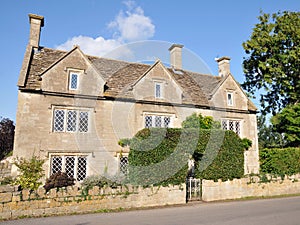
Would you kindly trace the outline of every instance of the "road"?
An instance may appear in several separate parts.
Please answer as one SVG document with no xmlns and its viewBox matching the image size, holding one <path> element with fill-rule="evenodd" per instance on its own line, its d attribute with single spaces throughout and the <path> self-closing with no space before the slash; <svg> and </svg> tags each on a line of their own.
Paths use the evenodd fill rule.
<svg viewBox="0 0 300 225">
<path fill-rule="evenodd" d="M 152 209 L 120 212 L 116 213 L 104 213 L 66 216 L 25 219 L 0 222 L 0 225 L 127 225 L 157 225 L 220 225 L 262 225 L 300 225 L 300 197 L 289 197 L 287 198 L 266 199 L 238 201 L 189 204 L 184 206 L 169 207 L 156 209 Z"/>
</svg>

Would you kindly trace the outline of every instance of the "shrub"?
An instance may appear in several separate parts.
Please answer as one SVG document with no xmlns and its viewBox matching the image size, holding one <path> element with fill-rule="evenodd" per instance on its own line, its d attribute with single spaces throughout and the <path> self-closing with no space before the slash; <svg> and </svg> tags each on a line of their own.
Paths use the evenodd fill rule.
<svg viewBox="0 0 300 225">
<path fill-rule="evenodd" d="M 46 182 L 44 186 L 44 187 L 47 193 L 50 189 L 55 188 L 59 188 L 64 187 L 71 186 L 75 184 L 75 179 L 68 176 L 66 173 L 62 172 L 58 172 L 53 174 L 48 178 L 47 177 Z"/>
<path fill-rule="evenodd" d="M 44 175 L 44 171 L 42 167 L 44 163 L 44 160 L 42 160 L 35 156 L 34 156 L 30 159 L 28 159 L 22 158 L 18 160 L 15 160 L 14 165 L 16 165 L 19 171 L 20 171 L 20 175 L 16 177 L 15 184 L 20 185 L 22 189 L 26 189 L 35 190 L 42 184 L 40 180 Z"/>
<path fill-rule="evenodd" d="M 130 142 L 129 163 L 129 179 L 131 183 L 136 184 L 147 185 L 151 184 L 160 185 L 179 184 L 184 183 L 187 176 L 188 168 L 187 162 L 190 156 L 194 157 L 196 168 L 195 174 L 198 178 L 215 180 L 220 179 L 224 180 L 243 177 L 244 171 L 244 153 L 245 147 L 242 141 L 234 132 L 221 130 L 187 129 L 172 128 L 168 129 L 154 128 L 140 130 Z"/>
<path fill-rule="evenodd" d="M 291 175 L 295 174 L 300 173 L 300 148 L 295 148 L 292 147 L 288 148 L 282 148 L 262 149 L 260 152 L 260 164 L 261 172 L 263 173 L 267 173 L 273 175 L 280 176 L 287 175 Z"/>
<path fill-rule="evenodd" d="M 116 187 L 124 183 L 125 183 L 125 181 L 126 177 L 121 175 L 115 175 L 110 177 L 107 175 L 91 175 L 84 179 L 82 183 L 83 188 L 88 190 L 93 188 L 95 186 L 99 186 L 97 187 L 102 188 L 106 186 L 109 187 Z"/>
</svg>

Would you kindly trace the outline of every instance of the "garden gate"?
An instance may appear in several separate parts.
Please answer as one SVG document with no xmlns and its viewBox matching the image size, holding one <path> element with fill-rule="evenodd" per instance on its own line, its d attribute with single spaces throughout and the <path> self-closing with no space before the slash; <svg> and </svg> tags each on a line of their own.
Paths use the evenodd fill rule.
<svg viewBox="0 0 300 225">
<path fill-rule="evenodd" d="M 188 177 L 186 181 L 186 189 L 187 193 L 186 194 L 186 200 L 187 202 L 192 201 L 200 201 L 202 196 L 201 179 L 197 179 L 192 177 Z"/>
</svg>

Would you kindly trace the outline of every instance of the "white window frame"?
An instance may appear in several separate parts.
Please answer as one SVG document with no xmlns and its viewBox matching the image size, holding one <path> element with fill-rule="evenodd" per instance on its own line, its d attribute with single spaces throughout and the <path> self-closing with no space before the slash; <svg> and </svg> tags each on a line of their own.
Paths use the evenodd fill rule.
<svg viewBox="0 0 300 225">
<path fill-rule="evenodd" d="M 234 96 L 233 92 L 227 92 L 226 97 L 227 95 L 227 105 L 229 106 L 233 106 L 234 104 Z"/>
<path fill-rule="evenodd" d="M 234 131 L 237 135 L 241 137 L 242 135 L 242 120 L 240 119 L 224 118 L 222 119 L 221 120 L 221 126 L 223 130 L 230 130 Z M 230 127 L 230 123 L 233 123 L 233 127 L 231 130 Z M 239 130 L 237 130 L 237 124 L 239 124 Z"/>
<path fill-rule="evenodd" d="M 155 98 L 161 99 L 162 97 L 163 99 L 163 83 L 161 82 L 155 82 L 154 85 L 154 94 Z M 158 96 L 158 91 L 157 87 L 159 87 L 159 94 Z"/>
<path fill-rule="evenodd" d="M 90 132 L 91 114 L 91 110 L 86 108 L 78 108 L 64 107 L 55 106 L 52 110 L 52 132 L 55 133 L 86 133 Z M 55 125 L 56 123 L 56 111 L 57 111 L 60 110 L 64 112 L 63 119 L 62 129 L 60 130 L 56 129 Z M 75 129 L 69 130 L 68 122 L 70 121 L 68 116 L 70 111 L 71 112 L 73 112 L 71 111 L 76 112 L 75 125 Z M 80 130 L 80 119 L 81 113 L 87 113 L 87 130 Z"/>
<path fill-rule="evenodd" d="M 79 73 L 74 72 L 70 72 L 69 75 L 69 90 L 78 90 L 79 82 Z M 73 77 L 76 77 L 76 87 L 72 87 L 73 83 Z"/>
<path fill-rule="evenodd" d="M 88 154 L 84 154 L 66 153 L 52 153 L 54 154 L 49 154 L 49 163 L 50 167 L 49 172 L 49 177 L 53 174 L 53 170 L 52 172 L 53 166 L 53 161 L 52 161 L 54 157 L 60 157 L 62 160 L 61 172 L 66 172 L 66 161 L 67 157 L 74 157 L 75 161 L 74 162 L 74 166 L 73 170 L 74 174 L 73 178 L 77 181 L 80 182 L 84 180 L 88 175 Z M 79 170 L 78 172 L 79 162 L 79 158 L 82 157 L 86 159 L 85 175 L 83 179 L 78 180 Z M 58 170 L 57 172 L 59 172 Z"/>
<path fill-rule="evenodd" d="M 85 71 L 81 69 L 71 68 L 66 68 L 66 69 L 68 76 L 68 89 L 72 91 L 75 91 L 79 89 L 80 82 L 81 78 L 81 76 L 84 72 Z M 72 77 L 74 74 L 77 78 L 77 81 L 76 88 L 72 87 Z"/>
<path fill-rule="evenodd" d="M 157 127 L 166 128 L 172 128 L 173 126 L 175 116 L 174 114 L 158 113 L 144 113 L 143 118 L 143 128 Z M 146 126 L 146 117 L 151 117 L 151 126 Z M 157 117 L 161 117 L 161 126 L 156 126 L 156 119 Z M 170 120 L 168 126 L 165 126 L 165 118 L 169 118 Z"/>
</svg>

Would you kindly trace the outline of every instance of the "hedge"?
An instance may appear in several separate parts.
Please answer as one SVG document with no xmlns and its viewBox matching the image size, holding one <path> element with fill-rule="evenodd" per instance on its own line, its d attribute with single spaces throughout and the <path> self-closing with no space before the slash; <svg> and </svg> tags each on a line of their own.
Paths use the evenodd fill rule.
<svg viewBox="0 0 300 225">
<path fill-rule="evenodd" d="M 195 174 L 197 178 L 210 179 L 216 180 L 220 179 L 225 180 L 242 177 L 244 173 L 244 146 L 242 140 L 232 131 L 188 129 L 174 128 L 163 129 L 161 128 L 147 128 L 138 132 L 130 141 L 129 164 L 129 178 L 131 183 L 136 184 L 145 185 L 154 184 L 158 185 L 179 184 L 184 183 L 187 176 L 188 167 L 187 163 L 190 156 L 196 160 L 195 165 L 196 169 Z"/>
<path fill-rule="evenodd" d="M 300 173 L 300 148 L 292 147 L 288 147 L 290 148 L 276 148 L 268 149 L 268 148 L 260 150 L 260 168 L 262 173 L 266 173 L 268 174 L 280 176 L 287 175 L 291 175 L 295 174 Z"/>
</svg>

